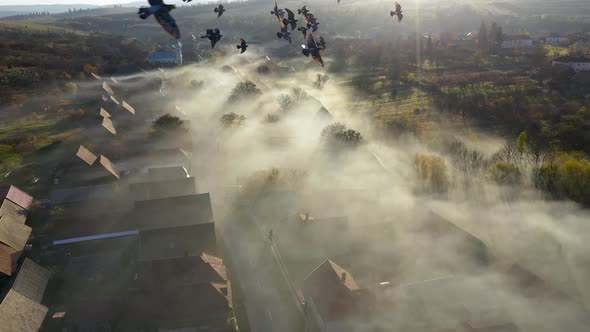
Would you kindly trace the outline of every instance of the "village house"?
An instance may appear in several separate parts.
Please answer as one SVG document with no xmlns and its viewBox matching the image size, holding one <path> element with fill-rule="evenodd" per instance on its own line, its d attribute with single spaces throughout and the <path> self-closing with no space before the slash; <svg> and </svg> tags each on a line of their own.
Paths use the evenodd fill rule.
<svg viewBox="0 0 590 332">
<path fill-rule="evenodd" d="M 48 308 L 41 304 L 50 275 L 50 272 L 29 259 L 25 259 L 22 264 L 17 273 L 9 282 L 9 287 L 5 290 L 0 292 L 0 331 L 37 332 L 41 327 L 46 315 Z"/>
<path fill-rule="evenodd" d="M 564 56 L 556 58 L 552 62 L 552 66 L 564 66 L 572 68 L 576 73 L 586 71 L 590 71 L 590 58 L 583 56 Z"/>
<path fill-rule="evenodd" d="M 139 331 L 150 329 L 180 329 L 184 328 L 209 329 L 222 332 L 234 331 L 233 310 L 231 286 L 222 260 L 215 256 L 217 249 L 215 230 L 209 194 L 188 195 L 136 201 L 130 215 L 129 230 L 57 240 L 52 243 L 68 254 L 62 281 L 63 285 L 57 302 L 52 308 L 47 323 L 50 331 L 60 331 L 64 328 Z M 166 302 L 166 309 L 160 306 Z"/>
<path fill-rule="evenodd" d="M 461 277 L 450 275 L 412 283 L 397 285 L 384 281 L 369 287 L 361 287 L 350 272 L 327 258 L 305 278 L 303 292 L 305 301 L 306 327 L 308 331 L 319 332 L 354 331 L 371 332 L 382 331 L 395 327 L 401 331 L 417 332 L 422 331 L 476 332 L 491 331 L 516 332 L 520 331 L 493 289 L 477 278 Z"/>
<path fill-rule="evenodd" d="M 533 40 L 530 36 L 524 35 L 504 35 L 502 41 L 501 48 L 504 49 L 533 48 Z"/>
<path fill-rule="evenodd" d="M 170 178 L 166 179 L 167 176 L 171 176 L 174 174 L 166 174 L 166 172 L 158 172 L 159 176 L 152 176 L 150 175 L 141 182 L 129 183 L 129 194 L 134 201 L 138 201 L 163 198 L 196 194 L 197 190 L 197 185 L 194 177 L 187 177 L 184 169 L 180 167 L 168 168 L 176 171 L 173 173 L 186 176 L 173 179 Z M 154 178 L 159 180 L 149 180 Z"/>
<path fill-rule="evenodd" d="M 146 57 L 146 61 L 153 66 L 169 66 L 171 65 L 182 66 L 183 59 L 182 56 L 182 52 L 180 48 L 176 50 L 172 51 L 163 51 L 151 53 Z"/>
<path fill-rule="evenodd" d="M 544 43 L 547 45 L 562 45 L 566 43 L 567 43 L 568 39 L 567 37 L 562 36 L 558 34 L 550 34 L 550 35 L 543 38 Z"/>
<path fill-rule="evenodd" d="M 10 186 L 0 209 L 0 273 L 9 276 L 16 271 L 18 265 L 18 261 L 24 250 L 32 230 L 29 226 L 25 225 L 27 212 L 32 203 L 33 198 L 26 193 L 14 186 Z"/>
</svg>

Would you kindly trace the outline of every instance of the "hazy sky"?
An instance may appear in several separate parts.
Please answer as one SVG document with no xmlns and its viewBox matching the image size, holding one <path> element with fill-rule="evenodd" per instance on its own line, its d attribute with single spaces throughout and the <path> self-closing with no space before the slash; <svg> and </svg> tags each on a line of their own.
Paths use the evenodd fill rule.
<svg viewBox="0 0 590 332">
<path fill-rule="evenodd" d="M 137 0 L 0 0 L 0 5 L 24 5 L 45 4 L 43 5 L 52 4 L 82 4 L 105 5 L 110 5 L 115 4 L 135 2 Z M 172 1 L 166 1 L 171 3 L 178 2 L 182 1 L 178 1 L 170 0 Z"/>
</svg>

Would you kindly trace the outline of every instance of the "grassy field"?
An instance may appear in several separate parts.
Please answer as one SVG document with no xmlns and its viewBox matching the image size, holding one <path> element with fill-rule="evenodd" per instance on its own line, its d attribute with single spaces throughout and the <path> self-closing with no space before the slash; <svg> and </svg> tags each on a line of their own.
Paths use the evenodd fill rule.
<svg viewBox="0 0 590 332">
<path fill-rule="evenodd" d="M 48 183 L 51 170 L 51 167 L 40 167 L 40 165 L 48 166 L 58 162 L 56 150 L 63 141 L 80 132 L 81 128 L 62 128 L 63 121 L 68 122 L 67 117 L 63 114 L 47 114 L 43 115 L 34 115 L 23 117 L 12 123 L 0 125 L 0 169 L 0 184 L 17 183 L 29 184 L 33 176 L 43 179 L 42 183 Z"/>
</svg>

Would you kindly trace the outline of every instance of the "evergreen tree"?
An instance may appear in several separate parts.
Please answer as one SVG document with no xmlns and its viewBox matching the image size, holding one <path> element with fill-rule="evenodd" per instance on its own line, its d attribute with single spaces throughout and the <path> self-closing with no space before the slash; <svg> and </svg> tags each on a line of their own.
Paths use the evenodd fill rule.
<svg viewBox="0 0 590 332">
<path fill-rule="evenodd" d="M 426 55 L 430 57 L 432 57 L 433 47 L 432 37 L 429 35 L 427 40 L 426 47 Z"/>
<path fill-rule="evenodd" d="M 487 28 L 485 22 L 482 22 L 482 23 L 479 30 L 478 41 L 478 45 L 479 49 L 484 50 L 488 50 L 489 46 L 488 39 L 488 33 Z"/>
<path fill-rule="evenodd" d="M 498 29 L 496 33 L 496 39 L 497 47 L 500 48 L 501 48 L 503 41 L 503 34 L 502 27 L 498 27 Z"/>
</svg>

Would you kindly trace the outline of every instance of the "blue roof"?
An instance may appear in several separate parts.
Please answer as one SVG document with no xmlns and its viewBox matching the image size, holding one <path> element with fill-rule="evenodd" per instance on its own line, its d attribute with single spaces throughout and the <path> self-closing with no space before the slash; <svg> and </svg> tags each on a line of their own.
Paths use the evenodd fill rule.
<svg viewBox="0 0 590 332">
<path fill-rule="evenodd" d="M 158 52 L 154 53 L 148 54 L 147 59 L 149 60 L 153 60 L 172 59 L 170 58 L 176 59 L 177 57 L 177 52 Z"/>
<path fill-rule="evenodd" d="M 82 237 L 66 239 L 62 240 L 53 241 L 53 245 L 57 245 L 73 243 L 81 242 L 100 239 L 104 239 L 122 237 L 132 235 L 138 235 L 139 231 L 135 230 L 126 231 L 96 235 Z"/>
</svg>

